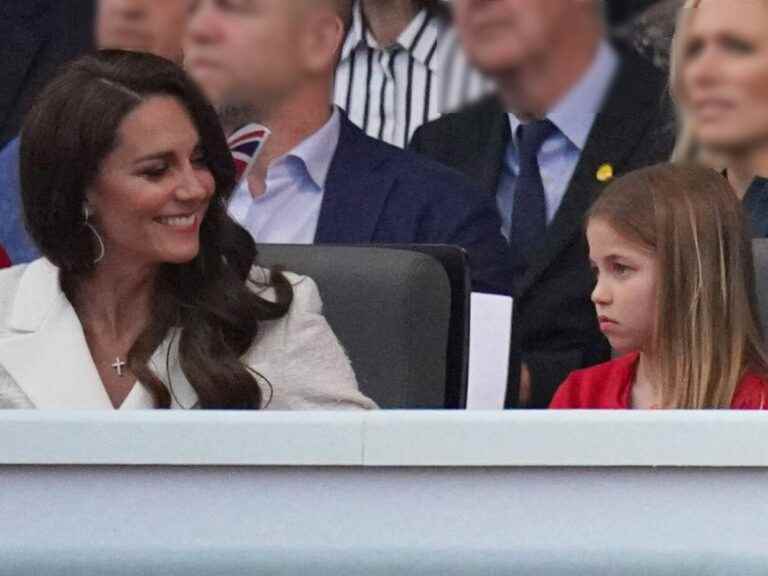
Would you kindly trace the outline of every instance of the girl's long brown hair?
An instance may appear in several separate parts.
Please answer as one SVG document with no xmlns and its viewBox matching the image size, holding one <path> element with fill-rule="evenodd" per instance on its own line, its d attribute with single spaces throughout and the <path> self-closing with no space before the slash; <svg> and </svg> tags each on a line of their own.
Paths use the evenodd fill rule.
<svg viewBox="0 0 768 576">
<path fill-rule="evenodd" d="M 764 349 L 756 300 L 751 244 L 744 221 L 743 208 L 725 179 L 712 169 L 690 165 L 661 164 L 630 173 L 609 185 L 592 207 L 587 218 L 604 221 L 628 239 L 654 252 L 658 269 L 656 322 L 651 347 L 661 378 L 662 405 L 668 409 L 730 408 L 735 389 L 746 370 L 768 375 L 768 358 Z"/>
</svg>

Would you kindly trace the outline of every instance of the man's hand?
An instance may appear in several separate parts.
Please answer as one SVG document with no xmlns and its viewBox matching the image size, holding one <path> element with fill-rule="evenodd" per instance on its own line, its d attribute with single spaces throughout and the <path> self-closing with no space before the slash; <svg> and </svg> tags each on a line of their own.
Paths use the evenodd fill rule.
<svg viewBox="0 0 768 576">
<path fill-rule="evenodd" d="M 518 406 L 522 408 L 526 407 L 530 404 L 532 383 L 531 382 L 531 375 L 527 366 L 524 362 L 521 366 L 521 373 L 519 382 L 518 397 Z"/>
</svg>

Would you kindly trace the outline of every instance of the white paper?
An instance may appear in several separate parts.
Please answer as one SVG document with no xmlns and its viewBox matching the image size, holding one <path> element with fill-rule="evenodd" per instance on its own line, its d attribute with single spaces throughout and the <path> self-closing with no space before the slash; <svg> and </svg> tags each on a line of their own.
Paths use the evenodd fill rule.
<svg viewBox="0 0 768 576">
<path fill-rule="evenodd" d="M 496 295 L 473 293 L 471 299 L 467 410 L 503 410 L 507 385 L 513 302 L 511 297 Z"/>
</svg>

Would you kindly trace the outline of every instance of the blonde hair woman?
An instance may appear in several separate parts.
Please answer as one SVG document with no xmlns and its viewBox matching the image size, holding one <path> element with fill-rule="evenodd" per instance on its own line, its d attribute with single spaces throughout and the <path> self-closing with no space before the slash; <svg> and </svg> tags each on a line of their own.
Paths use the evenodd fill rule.
<svg viewBox="0 0 768 576">
<path fill-rule="evenodd" d="M 613 182 L 596 201 L 588 215 L 587 226 L 590 259 L 597 278 L 592 296 L 601 329 L 621 357 L 605 364 L 572 373 L 555 394 L 551 408 L 658 408 L 681 409 L 724 408 L 764 408 L 768 390 L 768 362 L 758 324 L 753 284 L 751 244 L 745 232 L 742 210 L 726 181 L 715 172 L 699 166 L 664 164 L 633 172 Z"/>
<path fill-rule="evenodd" d="M 681 129 L 674 156 L 675 160 L 694 160 L 706 163 L 724 173 L 743 203 L 750 217 L 753 236 L 768 237 L 768 0 L 729 2 L 721 0 L 688 0 L 681 9 L 672 51 L 670 88 L 678 105 Z"/>
</svg>

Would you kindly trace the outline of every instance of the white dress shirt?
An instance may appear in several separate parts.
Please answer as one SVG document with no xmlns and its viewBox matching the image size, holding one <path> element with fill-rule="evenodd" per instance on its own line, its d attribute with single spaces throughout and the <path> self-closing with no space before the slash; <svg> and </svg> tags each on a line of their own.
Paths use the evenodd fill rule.
<svg viewBox="0 0 768 576">
<path fill-rule="evenodd" d="M 368 135 L 400 147 L 405 147 L 419 126 L 476 99 L 492 90 L 493 84 L 470 66 L 450 23 L 442 16 L 422 8 L 391 46 L 380 46 L 365 22 L 361 4 L 358 0 L 354 7 L 352 24 L 344 43 L 335 79 L 334 102 L 346 112 L 351 121 L 363 129 Z"/>
<path fill-rule="evenodd" d="M 243 178 L 230 200 L 229 213 L 240 224 L 249 231 L 257 243 L 275 243 L 310 244 L 314 242 L 327 178 L 339 139 L 341 127 L 340 111 L 334 107 L 331 117 L 325 125 L 286 154 L 272 161 L 267 170 L 265 190 L 261 196 L 254 198 L 249 189 L 247 178 Z"/>
</svg>

